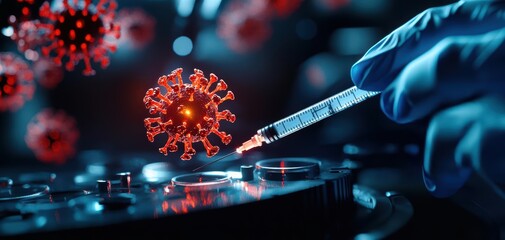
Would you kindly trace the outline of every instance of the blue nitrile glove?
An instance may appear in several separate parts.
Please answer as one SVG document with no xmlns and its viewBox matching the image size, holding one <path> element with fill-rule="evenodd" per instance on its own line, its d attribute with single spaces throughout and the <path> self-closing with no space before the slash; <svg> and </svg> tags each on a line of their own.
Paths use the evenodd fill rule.
<svg viewBox="0 0 505 240">
<path fill-rule="evenodd" d="M 433 195 L 440 197 L 450 196 L 463 186 L 474 169 L 492 184 L 505 184 L 505 1 L 460 1 L 450 5 L 428 9 L 391 33 L 371 48 L 351 69 L 351 77 L 357 87 L 366 90 L 383 91 L 381 98 L 381 106 L 386 116 L 399 123 L 406 123 L 427 117 L 432 118 L 427 132 L 423 171 L 426 186 Z"/>
</svg>

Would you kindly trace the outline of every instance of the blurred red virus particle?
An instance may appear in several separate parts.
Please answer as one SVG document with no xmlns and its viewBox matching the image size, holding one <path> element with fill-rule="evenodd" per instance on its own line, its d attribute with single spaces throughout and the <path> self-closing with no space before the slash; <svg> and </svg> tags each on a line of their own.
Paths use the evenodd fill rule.
<svg viewBox="0 0 505 240">
<path fill-rule="evenodd" d="M 73 71 L 74 67 L 82 60 L 85 64 L 83 74 L 87 76 L 94 75 L 95 72 L 91 65 L 91 58 L 95 62 L 99 62 L 102 68 L 106 68 L 109 64 L 108 52 L 115 52 L 116 48 L 112 41 L 120 37 L 120 27 L 115 22 L 115 11 L 117 7 L 117 3 L 113 0 L 99 0 L 97 4 L 93 5 L 91 0 L 86 0 L 82 1 L 76 0 L 69 2 L 69 0 L 62 0 L 62 9 L 52 10 L 50 4 L 46 1 L 41 7 L 39 13 L 42 22 L 36 24 L 37 28 L 44 34 L 41 36 L 49 42 L 42 47 L 42 55 L 49 56 L 60 66 L 64 57 L 67 61 L 64 67 L 69 71 Z"/>
<path fill-rule="evenodd" d="M 264 9 L 263 11 L 267 12 L 267 13 L 272 15 L 272 17 L 286 17 L 290 15 L 299 8 L 300 4 L 301 4 L 302 0 L 261 0 L 256 3 L 257 4 L 261 4 Z"/>
<path fill-rule="evenodd" d="M 168 139 L 163 147 L 159 148 L 159 152 L 165 155 L 169 152 L 176 152 L 178 149 L 176 143 L 181 141 L 184 145 L 184 152 L 181 156 L 181 160 L 190 160 L 196 152 L 192 146 L 192 142 L 202 142 L 209 158 L 218 153 L 219 147 L 211 144 L 207 137 L 211 132 L 220 137 L 222 142 L 227 145 L 232 140 L 232 136 L 222 131 L 218 131 L 220 126 L 219 121 L 224 120 L 233 123 L 237 117 L 228 110 L 218 111 L 218 105 L 227 100 L 234 100 L 234 94 L 229 90 L 225 97 L 221 98 L 216 92 L 226 90 L 228 85 L 222 79 L 218 81 L 218 77 L 211 72 L 209 80 L 204 77 L 204 73 L 200 70 L 194 68 L 194 74 L 191 74 L 189 78 L 192 84 L 184 83 L 181 76 L 183 69 L 179 68 L 166 75 L 161 76 L 158 80 L 158 84 L 165 89 L 164 94 L 159 87 L 151 88 L 147 91 L 143 101 L 150 114 L 159 114 L 159 117 L 147 118 L 143 121 L 147 131 L 147 137 L 150 142 L 153 142 L 155 136 L 161 133 L 167 133 Z M 210 90 L 211 84 L 218 82 L 212 91 Z"/>
<path fill-rule="evenodd" d="M 33 73 L 25 61 L 11 53 L 0 53 L 0 111 L 4 111 L 8 110 L 13 111 L 17 110 L 23 106 L 27 100 L 32 99 L 35 89 L 35 85 L 33 82 Z"/>
<path fill-rule="evenodd" d="M 269 19 L 267 14 L 264 10 L 263 5 L 255 4 L 245 4 L 241 2 L 231 2 L 218 18 L 217 34 L 223 39 L 232 50 L 239 53 L 243 53 L 258 49 L 271 35 L 271 31 Z"/>
<path fill-rule="evenodd" d="M 45 88 L 50 89 L 54 88 L 63 80 L 64 74 L 62 67 L 57 65 L 50 59 L 46 57 L 42 57 L 37 60 L 33 63 L 33 71 L 35 75 L 35 79 L 37 80 L 39 84 Z"/>
<path fill-rule="evenodd" d="M 75 120 L 62 111 L 55 111 L 51 109 L 45 109 L 32 118 L 28 124 L 27 128 L 27 132 L 25 136 L 25 141 L 27 145 L 34 153 L 37 159 L 45 163 L 63 164 L 64 163 L 75 154 L 75 146 L 79 136 L 79 132 L 76 126 Z"/>
<path fill-rule="evenodd" d="M 121 37 L 118 41 L 118 46 L 126 46 L 135 49 L 140 49 L 144 47 L 152 41 L 154 37 L 154 30 L 156 23 L 153 17 L 148 14 L 143 10 L 139 8 L 133 9 L 123 9 L 119 11 L 118 16 L 118 21 L 121 28 Z"/>
</svg>

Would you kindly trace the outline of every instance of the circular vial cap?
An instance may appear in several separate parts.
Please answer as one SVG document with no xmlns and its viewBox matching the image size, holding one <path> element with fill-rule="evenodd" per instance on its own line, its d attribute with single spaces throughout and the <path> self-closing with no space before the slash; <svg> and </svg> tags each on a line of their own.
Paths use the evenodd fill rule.
<svg viewBox="0 0 505 240">
<path fill-rule="evenodd" d="M 254 166 L 252 165 L 242 165 L 240 168 L 240 169 L 242 176 L 242 181 L 250 181 L 254 180 Z"/>
</svg>

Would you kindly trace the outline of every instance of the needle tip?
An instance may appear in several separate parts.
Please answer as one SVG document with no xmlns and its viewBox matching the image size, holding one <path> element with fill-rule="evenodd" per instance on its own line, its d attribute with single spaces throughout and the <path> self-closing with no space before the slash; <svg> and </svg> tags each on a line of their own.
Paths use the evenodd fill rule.
<svg viewBox="0 0 505 240">
<path fill-rule="evenodd" d="M 229 153 L 213 161 L 207 163 L 192 170 L 193 172 L 202 168 L 211 164 L 215 163 L 219 161 L 236 153 L 235 151 L 230 153 Z"/>
</svg>

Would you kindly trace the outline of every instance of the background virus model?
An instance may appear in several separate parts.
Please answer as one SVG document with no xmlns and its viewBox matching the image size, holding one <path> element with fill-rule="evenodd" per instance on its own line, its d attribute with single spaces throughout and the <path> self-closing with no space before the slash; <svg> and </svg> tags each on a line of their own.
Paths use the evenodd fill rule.
<svg viewBox="0 0 505 240">
<path fill-rule="evenodd" d="M 91 59 L 100 63 L 102 68 L 106 68 L 109 63 L 108 52 L 115 52 L 116 46 L 112 43 L 112 39 L 120 37 L 120 27 L 113 22 L 115 17 L 115 12 L 117 5 L 114 0 L 100 0 L 96 5 L 92 5 L 92 0 L 84 0 L 84 2 L 76 0 L 69 3 L 69 0 L 63 0 L 63 9 L 52 10 L 49 3 L 45 2 L 40 9 L 41 22 L 36 24 L 40 32 L 44 33 L 42 37 L 50 42 L 42 48 L 42 53 L 46 56 L 51 56 L 57 64 L 61 64 L 64 57 L 67 61 L 65 67 L 68 71 L 72 71 L 77 64 L 82 60 L 85 65 L 83 72 L 84 75 L 94 75 L 95 73 L 91 65 Z"/>
<path fill-rule="evenodd" d="M 153 17 L 140 8 L 136 8 L 132 9 L 123 9 L 119 11 L 118 17 L 118 21 L 121 27 L 121 37 L 118 41 L 118 46 L 126 46 L 130 48 L 136 49 L 140 49 L 144 47 L 152 41 L 154 37 L 155 29 L 156 22 Z"/>
<path fill-rule="evenodd" d="M 4 111 L 9 110 L 14 111 L 23 106 L 26 101 L 31 99 L 35 90 L 35 86 L 33 80 L 33 73 L 29 68 L 28 64 L 20 58 L 10 53 L 0 53 L 0 111 Z"/>
<path fill-rule="evenodd" d="M 232 1 L 228 4 L 219 17 L 217 28 L 217 33 L 233 51 L 240 53 L 248 52 L 259 49 L 271 36 L 272 32 L 270 25 L 272 21 L 278 18 L 284 18 L 290 15 L 300 7 L 302 0 L 256 0 L 254 1 Z"/>
<path fill-rule="evenodd" d="M 25 137 L 25 141 L 27 145 L 34 153 L 37 159 L 45 163 L 49 163 L 62 164 L 66 162 L 68 158 L 72 157 L 75 152 L 75 145 L 79 136 L 74 119 L 61 111 L 56 112 L 50 109 L 46 109 L 36 115 L 29 123 L 27 127 L 27 133 Z"/>
<path fill-rule="evenodd" d="M 47 89 L 51 89 L 56 87 L 63 79 L 64 75 L 64 72 L 62 68 L 46 57 L 42 57 L 33 63 L 33 71 L 35 75 L 36 79 L 40 85 Z"/>
<path fill-rule="evenodd" d="M 219 17 L 217 29 L 218 35 L 226 42 L 230 49 L 236 52 L 241 53 L 249 52 L 260 48 L 265 41 L 271 36 L 271 32 L 270 23 L 267 15 L 263 15 L 268 12 L 263 11 L 263 6 L 257 8 L 256 4 L 252 5 L 247 5 L 240 2 L 231 2 Z"/>
<path fill-rule="evenodd" d="M 220 137 L 222 142 L 226 144 L 230 143 L 232 136 L 226 133 L 218 130 L 220 126 L 219 121 L 225 120 L 233 123 L 237 117 L 228 110 L 218 111 L 218 105 L 225 101 L 234 99 L 234 94 L 230 91 L 222 98 L 216 94 L 216 92 L 226 90 L 228 85 L 222 79 L 218 81 L 218 77 L 211 73 L 209 79 L 205 78 L 201 70 L 195 69 L 193 74 L 189 77 L 191 84 L 184 83 L 181 76 L 183 69 L 179 68 L 166 75 L 161 76 L 158 80 L 158 84 L 166 90 L 164 94 L 159 87 L 148 89 L 143 100 L 147 109 L 149 109 L 150 114 L 159 114 L 159 117 L 147 118 L 143 121 L 147 130 L 147 137 L 149 141 L 153 142 L 155 136 L 161 133 L 167 133 L 168 137 L 165 146 L 159 148 L 160 153 L 167 155 L 167 152 L 176 152 L 178 149 L 176 142 L 184 142 L 184 152 L 181 156 L 181 160 L 190 160 L 195 151 L 192 146 L 193 142 L 202 142 L 206 150 L 208 158 L 213 156 L 219 152 L 219 147 L 212 145 L 207 137 L 211 132 Z M 211 84 L 218 82 L 212 91 L 210 90 Z"/>
<path fill-rule="evenodd" d="M 299 8 L 300 4 L 301 4 L 302 0 L 259 0 L 260 4 L 263 4 L 264 10 L 264 11 L 271 12 L 272 15 L 280 17 L 286 17 L 290 15 Z"/>
</svg>

